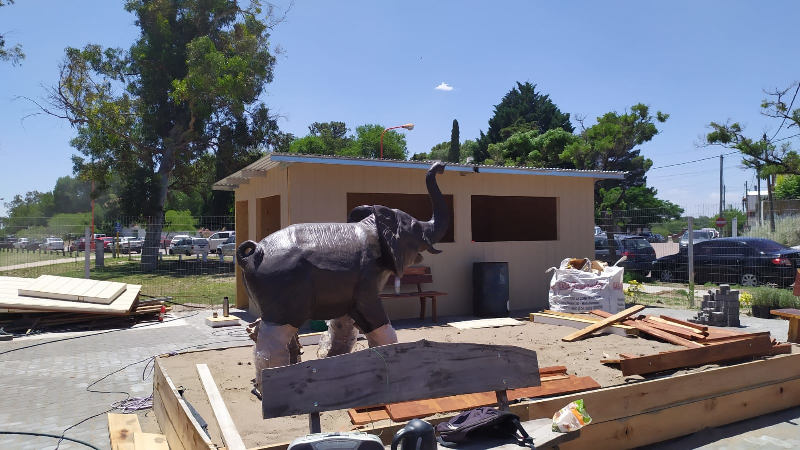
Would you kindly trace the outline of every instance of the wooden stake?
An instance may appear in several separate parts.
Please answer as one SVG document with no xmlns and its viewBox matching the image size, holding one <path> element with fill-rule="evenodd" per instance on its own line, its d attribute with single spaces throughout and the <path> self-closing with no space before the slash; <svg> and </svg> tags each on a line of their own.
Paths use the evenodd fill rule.
<svg viewBox="0 0 800 450">
<path fill-rule="evenodd" d="M 644 309 L 644 305 L 636 305 L 632 307 L 611 316 L 576 332 L 570 334 L 562 338 L 563 341 L 570 342 L 581 339 L 586 336 L 598 330 L 602 329 L 622 320 Z"/>
</svg>

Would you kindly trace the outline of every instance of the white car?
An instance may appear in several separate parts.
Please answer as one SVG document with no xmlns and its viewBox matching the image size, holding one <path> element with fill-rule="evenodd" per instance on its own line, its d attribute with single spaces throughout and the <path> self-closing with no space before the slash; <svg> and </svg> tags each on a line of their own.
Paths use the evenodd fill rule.
<svg viewBox="0 0 800 450">
<path fill-rule="evenodd" d="M 176 242 L 171 251 L 175 254 L 184 254 L 188 256 L 194 254 L 207 254 L 209 251 L 209 247 L 208 240 L 204 238 L 197 238 L 187 237 Z"/>
<path fill-rule="evenodd" d="M 177 235 L 172 238 L 170 242 L 168 250 L 168 254 L 172 255 L 174 252 L 174 248 L 176 244 L 180 241 L 184 239 L 191 238 L 191 236 L 187 235 L 183 234 L 185 235 Z"/>
<path fill-rule="evenodd" d="M 29 238 L 19 238 L 14 244 L 14 248 L 21 249 L 26 249 L 29 242 Z"/>
<path fill-rule="evenodd" d="M 218 247 L 218 252 L 224 256 L 234 256 L 236 249 L 236 245 L 235 236 L 230 236 L 224 243 Z"/>
<path fill-rule="evenodd" d="M 49 237 L 44 240 L 40 246 L 41 249 L 50 251 L 54 250 L 63 251 L 64 249 L 64 243 L 62 239 L 53 237 Z"/>
<path fill-rule="evenodd" d="M 219 246 L 223 244 L 231 237 L 235 237 L 235 231 L 221 231 L 213 234 L 208 238 L 211 253 L 220 253 Z"/>
</svg>

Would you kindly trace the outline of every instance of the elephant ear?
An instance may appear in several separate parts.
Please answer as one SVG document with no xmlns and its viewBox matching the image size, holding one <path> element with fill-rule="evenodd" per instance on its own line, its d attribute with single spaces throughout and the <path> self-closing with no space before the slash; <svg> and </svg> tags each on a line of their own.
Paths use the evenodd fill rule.
<svg viewBox="0 0 800 450">
<path fill-rule="evenodd" d="M 377 205 L 372 207 L 374 212 L 376 225 L 382 252 L 386 263 L 393 272 L 400 278 L 404 269 L 405 256 L 401 246 L 400 238 L 401 234 L 401 217 L 395 209 L 388 208 L 384 206 Z"/>
<path fill-rule="evenodd" d="M 361 221 L 370 215 L 374 213 L 374 207 L 368 205 L 356 206 L 349 214 L 347 221 L 349 223 L 355 223 Z"/>
</svg>

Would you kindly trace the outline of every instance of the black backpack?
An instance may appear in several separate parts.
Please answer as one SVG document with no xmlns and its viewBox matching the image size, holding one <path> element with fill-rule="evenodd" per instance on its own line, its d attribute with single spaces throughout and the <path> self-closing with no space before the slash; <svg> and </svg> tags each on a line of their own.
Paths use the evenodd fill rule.
<svg viewBox="0 0 800 450">
<path fill-rule="evenodd" d="M 443 445 L 474 442 L 489 438 L 514 438 L 520 446 L 531 444 L 532 440 L 522 427 L 518 416 L 512 413 L 495 409 L 491 407 L 481 407 L 463 412 L 449 421 L 438 424 L 435 429 L 439 434 L 439 442 Z"/>
</svg>

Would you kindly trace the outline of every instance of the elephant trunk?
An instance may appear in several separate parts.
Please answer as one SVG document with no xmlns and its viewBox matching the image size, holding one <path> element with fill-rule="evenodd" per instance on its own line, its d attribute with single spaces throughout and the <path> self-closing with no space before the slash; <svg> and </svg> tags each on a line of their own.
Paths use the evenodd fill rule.
<svg viewBox="0 0 800 450">
<path fill-rule="evenodd" d="M 236 259 L 237 263 L 245 273 L 253 273 L 260 263 L 263 256 L 263 251 L 255 241 L 248 240 L 239 245 L 236 251 Z"/>
<path fill-rule="evenodd" d="M 432 253 L 438 253 L 438 250 L 433 249 L 432 245 L 440 241 L 444 236 L 450 225 L 451 219 L 449 209 L 439 188 L 436 179 L 436 174 L 444 172 L 445 164 L 441 162 L 438 162 L 433 164 L 427 173 L 426 178 L 426 183 L 428 191 L 432 204 L 433 215 L 426 225 L 424 233 L 426 242 L 431 246 Z"/>
</svg>

